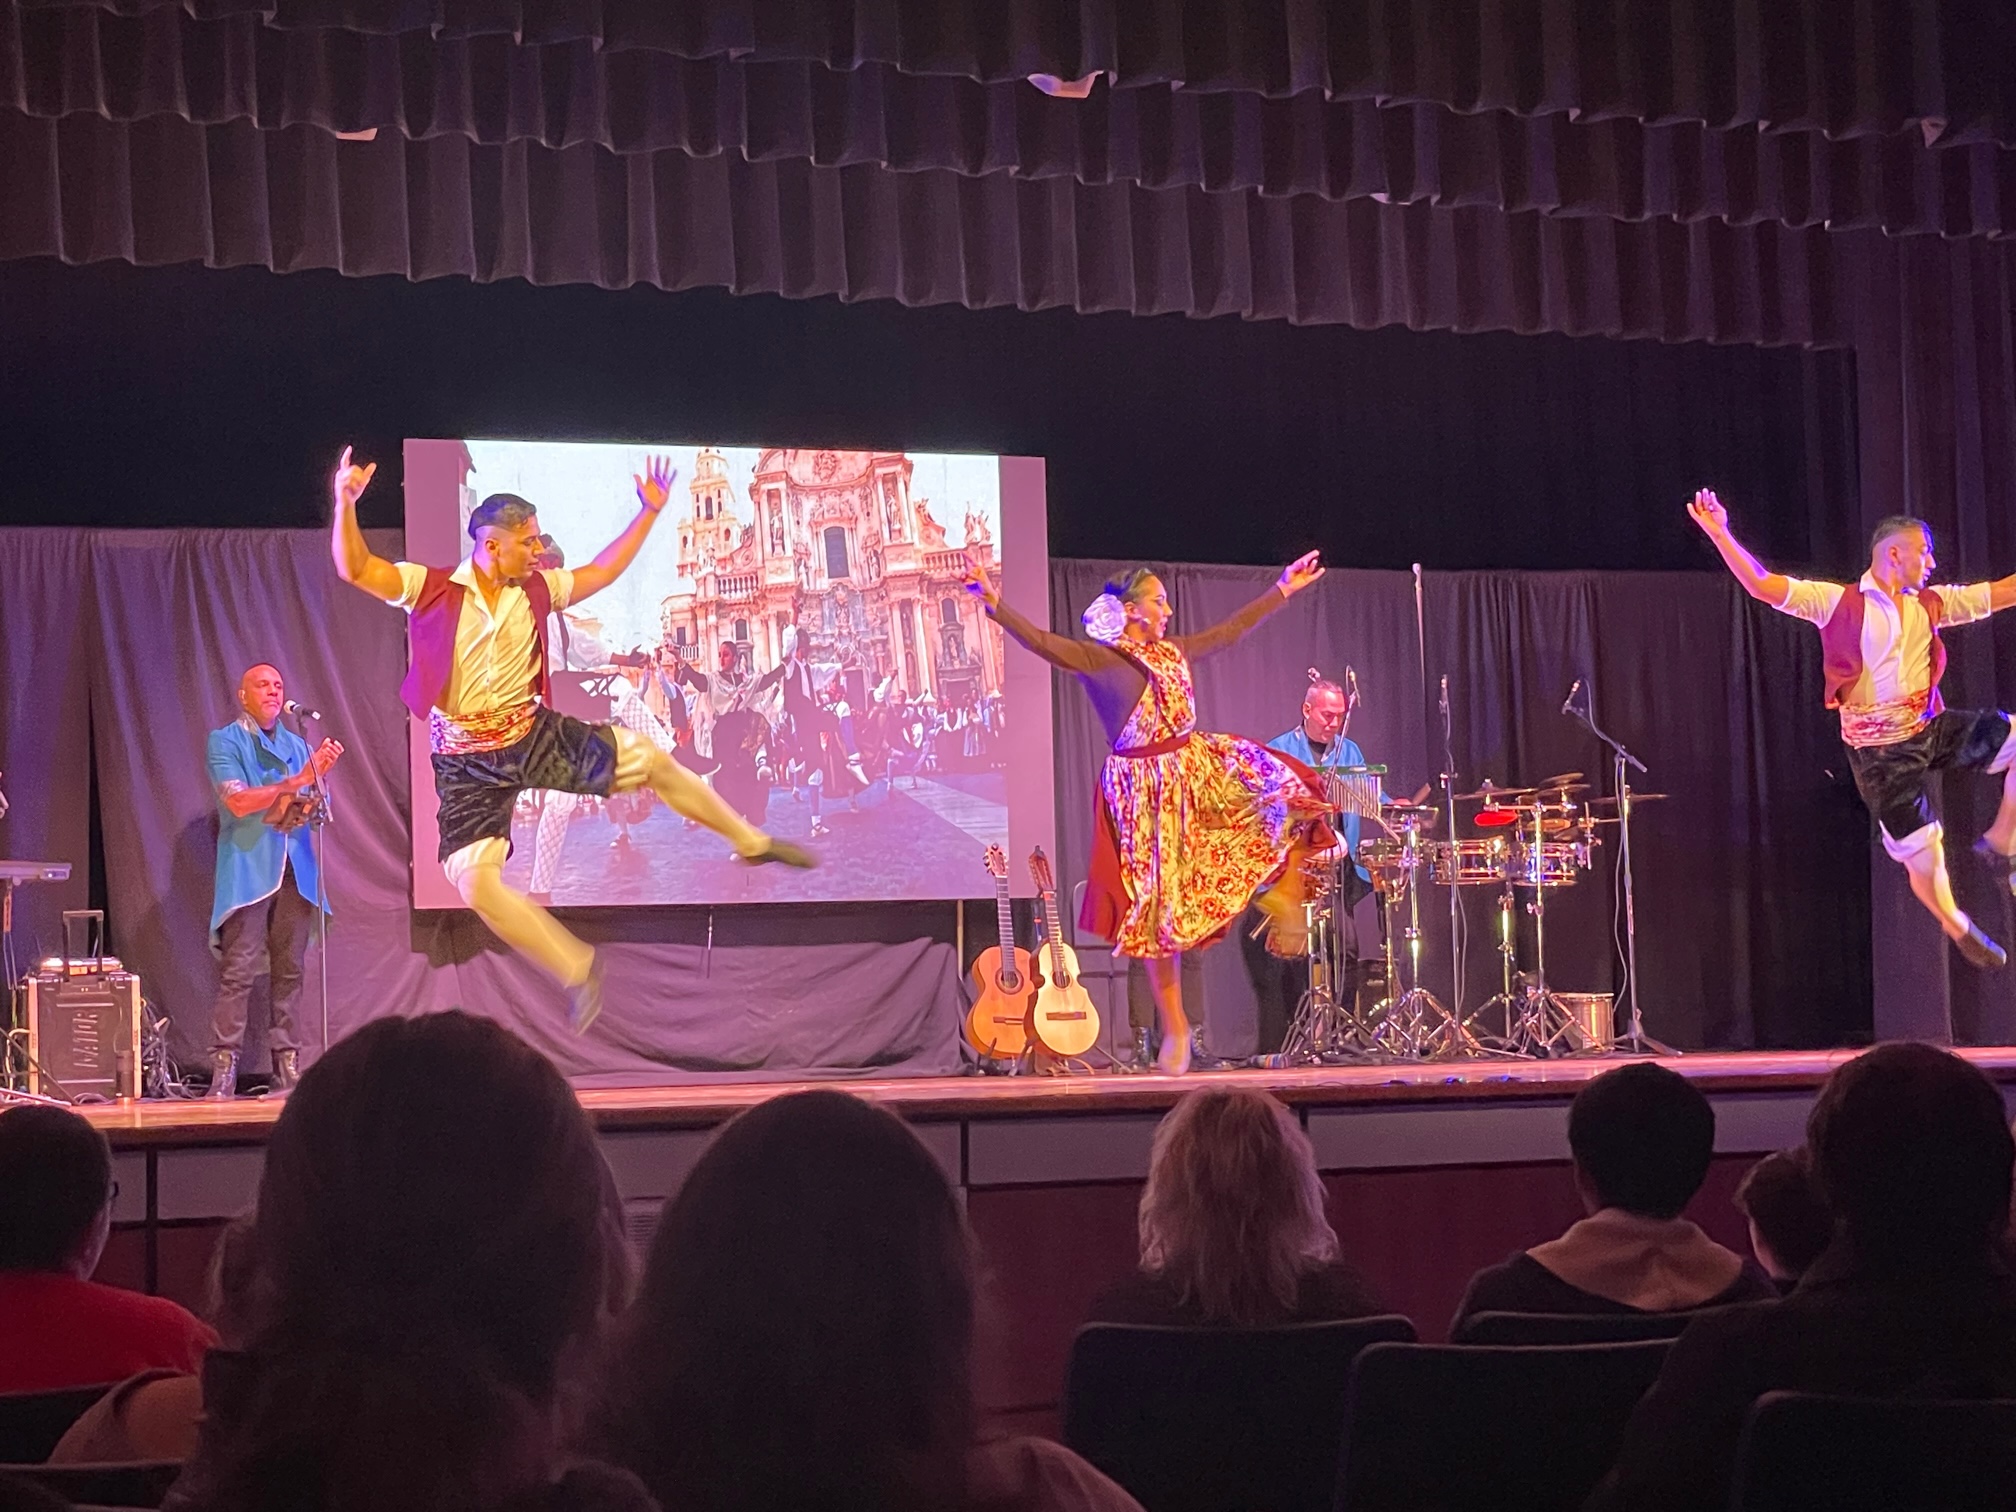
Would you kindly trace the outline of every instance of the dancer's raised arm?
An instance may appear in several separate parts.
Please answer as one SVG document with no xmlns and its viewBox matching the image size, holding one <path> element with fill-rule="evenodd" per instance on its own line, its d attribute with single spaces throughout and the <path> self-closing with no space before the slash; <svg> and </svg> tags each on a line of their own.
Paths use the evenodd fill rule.
<svg viewBox="0 0 2016 1512">
<path fill-rule="evenodd" d="M 621 534 L 588 563 L 574 570 L 570 604 L 576 604 L 609 586 L 631 565 L 667 503 L 677 472 L 669 457 L 647 459 L 647 471 L 634 479 L 640 507 L 639 512 Z"/>
<path fill-rule="evenodd" d="M 1281 607 L 1295 594 L 1317 581 L 1325 572 L 1317 552 L 1311 551 L 1282 569 L 1276 583 L 1264 594 L 1226 619 L 1200 632 L 1176 638 L 1187 655 L 1195 660 L 1229 648 Z"/>
<path fill-rule="evenodd" d="M 1690 516 L 1709 538 L 1732 573 L 1750 596 L 1777 608 L 1785 605 L 1792 583 L 1784 574 L 1770 572 L 1730 534 L 1727 511 L 1712 490 L 1698 491 L 1687 506 Z"/>
<path fill-rule="evenodd" d="M 397 566 L 371 552 L 356 521 L 356 504 L 375 473 L 375 463 L 362 466 L 353 465 L 351 448 L 346 446 L 332 479 L 333 512 L 332 555 L 339 578 L 383 601 L 397 601 L 405 590 Z"/>
<path fill-rule="evenodd" d="M 1033 653 L 1053 665 L 1074 673 L 1089 674 L 1105 669 L 1118 658 L 1116 652 L 1095 643 L 1062 636 L 1039 627 L 1004 602 L 976 552 L 967 549 L 964 589 L 982 602 L 987 614 L 998 622 L 1007 634 Z"/>
</svg>

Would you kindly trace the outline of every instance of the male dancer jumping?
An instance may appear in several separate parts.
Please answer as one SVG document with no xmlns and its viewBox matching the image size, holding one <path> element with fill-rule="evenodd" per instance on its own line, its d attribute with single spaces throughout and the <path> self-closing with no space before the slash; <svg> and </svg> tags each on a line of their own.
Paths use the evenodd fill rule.
<svg viewBox="0 0 2016 1512">
<path fill-rule="evenodd" d="M 1954 901 L 1943 850 L 1943 830 L 1929 798 L 1932 774 L 1948 769 L 1981 769 L 2004 778 L 1997 816 L 1974 848 L 1995 873 L 2016 888 L 2016 745 L 2008 713 L 1945 709 L 1938 687 L 1946 665 L 1941 628 L 1976 621 L 2016 604 L 2016 575 L 1974 584 L 1927 587 L 1935 564 L 1930 525 L 1909 515 L 1886 518 L 1874 530 L 1868 571 L 1853 585 L 1800 580 L 1768 571 L 1729 533 L 1726 511 L 1713 492 L 1703 490 L 1689 504 L 1689 512 L 1750 596 L 1819 627 L 1823 646 L 1827 707 L 1839 710 L 1844 744 L 1859 794 L 1879 822 L 1884 847 L 1908 872 L 1911 888 L 1969 964 L 1995 970 L 2006 964 L 2006 954 Z"/>
<path fill-rule="evenodd" d="M 501 939 L 545 967 L 568 990 L 570 1026 L 583 1033 L 601 1010 L 602 971 L 597 953 L 502 879 L 516 796 L 528 787 L 605 796 L 649 786 L 669 807 L 724 836 L 744 860 L 811 867 L 815 857 L 750 825 L 701 780 L 644 737 L 620 726 L 588 724 L 549 708 L 546 629 L 550 615 L 609 586 L 631 564 L 668 500 L 674 475 L 668 460 L 652 459 L 635 484 L 641 508 L 632 523 L 589 564 L 575 569 L 534 570 L 540 535 L 535 506 L 514 494 L 494 494 L 477 505 L 468 523 L 473 553 L 453 570 L 377 558 L 368 548 L 354 516 L 376 465 L 356 466 L 347 447 L 334 476 L 333 558 L 341 579 L 410 614 L 411 663 L 401 693 L 410 711 L 428 721 L 439 816 L 440 860 L 462 898 Z"/>
</svg>

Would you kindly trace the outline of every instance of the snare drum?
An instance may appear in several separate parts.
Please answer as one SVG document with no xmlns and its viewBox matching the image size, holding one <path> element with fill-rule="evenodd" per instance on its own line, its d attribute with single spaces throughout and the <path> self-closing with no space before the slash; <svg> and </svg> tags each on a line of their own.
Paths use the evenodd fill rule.
<svg viewBox="0 0 2016 1512">
<path fill-rule="evenodd" d="M 1500 885 L 1504 882 L 1508 848 L 1504 838 L 1463 838 L 1452 842 L 1437 842 L 1431 848 L 1431 878 L 1438 886 Z"/>
<path fill-rule="evenodd" d="M 1590 865 L 1589 849 L 1583 843 L 1546 841 L 1536 845 L 1528 839 L 1512 846 L 1509 862 L 1511 880 L 1518 886 L 1552 888 L 1574 885 L 1579 879 L 1579 873 Z"/>
</svg>

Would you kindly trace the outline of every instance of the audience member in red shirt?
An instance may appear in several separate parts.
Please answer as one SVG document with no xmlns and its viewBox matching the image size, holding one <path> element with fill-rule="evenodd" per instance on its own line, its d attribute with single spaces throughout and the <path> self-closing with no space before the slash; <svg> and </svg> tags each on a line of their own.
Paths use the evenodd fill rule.
<svg viewBox="0 0 2016 1512">
<path fill-rule="evenodd" d="M 216 1337 L 204 1323 L 171 1301 L 89 1281 L 109 1235 L 112 1185 L 109 1146 L 87 1121 L 61 1108 L 22 1105 L 0 1112 L 0 1392 L 44 1391 L 113 1382 L 154 1367 L 195 1372 Z"/>
</svg>

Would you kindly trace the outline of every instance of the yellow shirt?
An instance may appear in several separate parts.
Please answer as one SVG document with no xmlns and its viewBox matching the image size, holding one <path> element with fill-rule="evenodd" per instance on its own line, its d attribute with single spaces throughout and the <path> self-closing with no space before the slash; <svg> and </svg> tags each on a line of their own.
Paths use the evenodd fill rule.
<svg viewBox="0 0 2016 1512">
<path fill-rule="evenodd" d="M 446 692 L 437 706 L 440 712 L 456 720 L 507 713 L 532 703 L 536 697 L 537 663 L 534 619 L 527 594 L 521 586 L 509 583 L 500 589 L 494 607 L 486 602 L 470 560 L 465 559 L 451 575 L 451 580 L 465 589 L 455 636 L 454 667 Z M 395 564 L 403 586 L 399 597 L 387 601 L 412 613 L 425 581 L 426 567 L 404 561 Z M 567 569 L 543 570 L 556 614 L 571 603 L 573 573 Z"/>
</svg>

